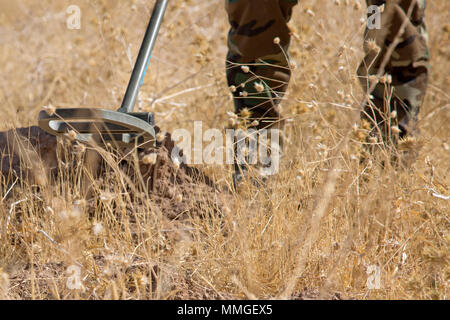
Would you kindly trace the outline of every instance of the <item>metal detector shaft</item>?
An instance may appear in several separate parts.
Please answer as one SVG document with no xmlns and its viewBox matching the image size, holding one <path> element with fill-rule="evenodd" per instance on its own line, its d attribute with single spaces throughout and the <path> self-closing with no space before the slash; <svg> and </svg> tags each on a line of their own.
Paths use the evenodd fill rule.
<svg viewBox="0 0 450 320">
<path fill-rule="evenodd" d="M 157 0 L 141 47 L 136 62 L 128 87 L 121 106 L 117 111 L 120 112 L 128 113 L 133 111 L 140 89 L 143 83 L 153 50 L 166 9 L 168 4 L 168 0 Z"/>
</svg>

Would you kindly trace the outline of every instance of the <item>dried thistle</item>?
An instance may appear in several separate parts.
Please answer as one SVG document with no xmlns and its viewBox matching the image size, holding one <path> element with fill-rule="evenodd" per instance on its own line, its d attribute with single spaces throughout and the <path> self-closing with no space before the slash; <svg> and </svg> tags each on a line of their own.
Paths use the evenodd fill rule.
<svg viewBox="0 0 450 320">
<path fill-rule="evenodd" d="M 157 158 L 157 154 L 155 153 L 150 153 L 152 154 L 148 154 L 143 157 L 142 162 L 147 165 L 152 165 L 156 164 Z"/>
</svg>

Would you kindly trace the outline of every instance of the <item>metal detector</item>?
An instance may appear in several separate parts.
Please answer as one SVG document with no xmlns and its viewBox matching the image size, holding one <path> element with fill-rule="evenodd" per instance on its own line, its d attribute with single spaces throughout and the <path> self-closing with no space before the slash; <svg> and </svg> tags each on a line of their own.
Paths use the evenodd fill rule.
<svg viewBox="0 0 450 320">
<path fill-rule="evenodd" d="M 59 136 L 67 134 L 69 131 L 73 131 L 77 134 L 76 139 L 82 142 L 89 142 L 91 139 L 98 143 L 104 143 L 113 142 L 119 145 L 127 145 L 131 144 L 140 145 L 151 143 L 155 144 L 156 139 L 154 125 L 155 125 L 153 113 L 139 112 L 133 112 L 140 89 L 142 85 L 148 68 L 152 53 L 163 19 L 168 4 L 168 0 L 157 0 L 147 28 L 147 30 L 121 106 L 117 111 L 101 109 L 71 108 L 57 109 L 51 114 L 44 110 L 39 113 L 38 123 L 41 128 L 52 135 Z"/>
</svg>

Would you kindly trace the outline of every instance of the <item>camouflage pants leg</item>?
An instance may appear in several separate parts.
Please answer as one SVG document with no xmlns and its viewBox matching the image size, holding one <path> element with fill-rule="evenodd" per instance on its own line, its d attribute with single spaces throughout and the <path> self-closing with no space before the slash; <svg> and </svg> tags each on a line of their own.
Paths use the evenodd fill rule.
<svg viewBox="0 0 450 320">
<path fill-rule="evenodd" d="M 297 4 L 298 0 L 226 0 L 226 8 L 231 26 L 228 39 L 229 50 L 226 65 L 228 83 L 233 92 L 236 112 L 258 122 L 257 129 L 277 126 L 281 126 L 279 112 L 276 107 L 280 102 L 287 88 L 290 78 L 290 73 L 288 57 L 288 51 L 290 40 L 290 31 L 287 24 L 291 17 L 293 7 Z"/>
<path fill-rule="evenodd" d="M 425 0 L 367 0 L 367 5 L 385 6 L 381 14 L 381 29 L 365 29 L 365 49 L 366 55 L 359 68 L 358 73 L 363 87 L 367 92 L 370 82 L 369 77 L 377 74 L 384 60 L 388 61 L 384 70 L 386 75 L 376 86 L 373 92 L 371 92 L 373 104 L 368 105 L 364 111 L 362 117 L 379 127 L 384 138 L 388 135 L 390 128 L 394 119 L 400 130 L 399 136 L 403 137 L 414 132 L 418 112 L 423 102 L 427 86 L 429 71 L 429 54 L 427 44 L 427 33 L 424 20 L 425 12 Z M 400 41 L 390 57 L 385 56 L 389 47 L 398 35 Z M 406 26 L 404 34 L 399 35 L 402 24 Z M 395 119 L 389 116 L 395 111 Z"/>
</svg>

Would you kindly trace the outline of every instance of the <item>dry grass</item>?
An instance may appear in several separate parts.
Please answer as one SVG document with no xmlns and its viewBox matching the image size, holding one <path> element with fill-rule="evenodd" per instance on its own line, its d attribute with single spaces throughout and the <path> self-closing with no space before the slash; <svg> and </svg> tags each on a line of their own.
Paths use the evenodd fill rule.
<svg viewBox="0 0 450 320">
<path fill-rule="evenodd" d="M 2 184 L 0 198 L 0 299 L 72 299 L 271 298 L 288 298 L 309 295 L 327 298 L 337 293 L 344 298 L 369 299 L 449 299 L 450 202 L 437 195 L 450 195 L 450 120 L 448 88 L 449 47 L 448 0 L 429 1 L 427 15 L 433 68 L 427 98 L 420 115 L 421 149 L 416 163 L 407 171 L 379 165 L 387 156 L 382 152 L 373 156 L 366 167 L 358 162 L 363 131 L 356 128 L 345 141 L 346 134 L 355 122 L 355 113 L 363 96 L 354 74 L 362 55 L 362 26 L 359 20 L 365 12 L 343 2 L 338 8 L 329 1 L 304 0 L 295 12 L 292 25 L 298 35 L 293 42 L 291 54 L 297 65 L 288 94 L 283 104 L 283 113 L 289 119 L 286 133 L 287 147 L 282 170 L 264 188 L 256 189 L 248 184 L 233 196 L 233 209 L 201 219 L 196 216 L 179 223 L 166 219 L 137 185 L 140 196 L 131 199 L 125 188 L 126 180 L 110 156 L 112 173 L 95 181 L 93 194 L 88 194 L 80 182 L 84 166 L 67 167 L 60 163 L 61 177 L 37 189 L 32 183 L 18 182 L 11 191 Z M 153 1 L 99 1 L 0 0 L 0 110 L 2 130 L 36 124 L 37 114 L 44 105 L 67 106 L 93 106 L 113 109 L 119 106 Z M 206 128 L 225 128 L 228 119 L 226 113 L 232 110 L 232 101 L 225 82 L 224 63 L 227 23 L 222 1 L 173 0 L 139 102 L 139 109 L 155 112 L 158 125 L 168 132 L 180 127 L 193 131 L 193 120 L 201 120 Z M 82 7 L 83 20 L 82 30 L 66 30 L 65 9 L 70 3 Z M 230 167 L 202 167 L 217 183 L 230 184 Z M 381 289 L 369 290 L 366 285 L 368 267 L 378 265 L 381 271 Z M 81 267 L 82 289 L 70 290 L 67 284 L 74 266 Z M 308 8 L 315 12 L 315 18 L 305 13 Z M 214 211 L 210 208 L 201 208 L 208 214 Z"/>
</svg>

